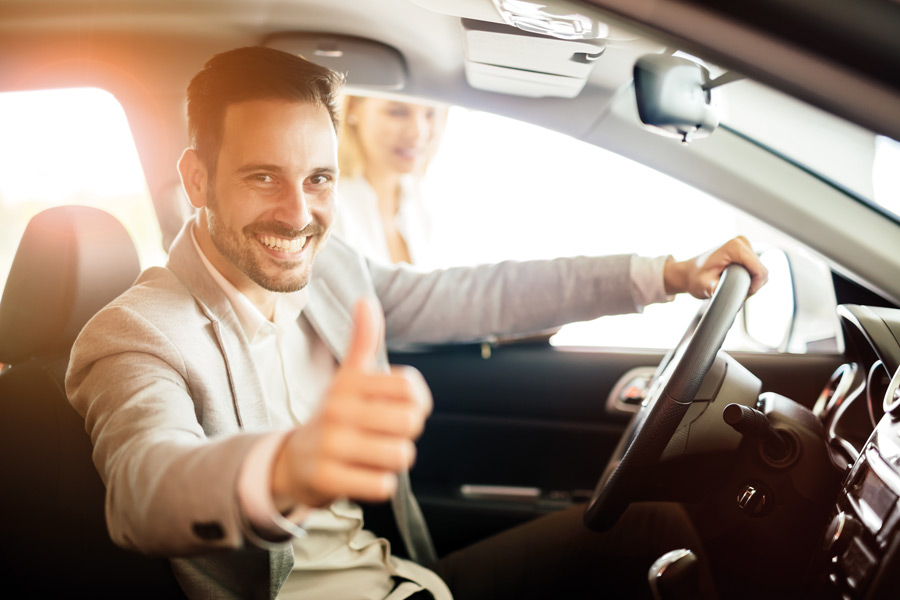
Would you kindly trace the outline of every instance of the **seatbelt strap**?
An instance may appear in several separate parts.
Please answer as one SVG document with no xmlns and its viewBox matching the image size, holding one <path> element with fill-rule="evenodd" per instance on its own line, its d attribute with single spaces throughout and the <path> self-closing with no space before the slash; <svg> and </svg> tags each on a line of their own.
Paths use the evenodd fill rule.
<svg viewBox="0 0 900 600">
<path fill-rule="evenodd" d="M 425 566 L 432 564 L 437 560 L 436 552 L 422 512 L 412 490 L 408 471 L 405 470 L 398 474 L 398 488 L 391 501 L 395 518 L 400 534 L 410 558 L 414 561 Z"/>
</svg>

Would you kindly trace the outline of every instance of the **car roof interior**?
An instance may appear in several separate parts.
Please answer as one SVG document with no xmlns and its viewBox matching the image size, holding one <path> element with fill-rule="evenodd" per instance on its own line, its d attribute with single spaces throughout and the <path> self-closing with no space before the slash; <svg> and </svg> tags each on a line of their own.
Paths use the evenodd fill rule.
<svg viewBox="0 0 900 600">
<path fill-rule="evenodd" d="M 750 2 L 742 0 L 723 6 L 702 1 L 653 3 L 604 0 L 578 3 L 584 12 L 602 9 L 596 16 L 608 27 L 605 38 L 591 43 L 543 38 L 502 24 L 490 0 L 381 0 L 377 4 L 343 0 L 155 0 L 122 1 L 0 0 L 0 91 L 96 86 L 114 94 L 126 112 L 167 246 L 188 213 L 174 165 L 186 144 L 184 90 L 190 78 L 212 54 L 239 46 L 264 44 L 312 54 L 348 70 L 348 90 L 371 94 L 394 94 L 455 104 L 526 120 L 639 160 L 718 196 L 753 216 L 798 224 L 796 210 L 830 230 L 827 244 L 798 225 L 786 231 L 826 258 L 839 270 L 869 284 L 888 297 L 900 300 L 900 284 L 878 276 L 890 262 L 889 249 L 871 247 L 862 252 L 842 234 L 843 224 L 851 216 L 874 231 L 885 226 L 884 220 L 849 207 L 853 215 L 813 213 L 785 198 L 792 174 L 765 179 L 771 171 L 765 154 L 751 149 L 759 165 L 748 159 L 742 176 L 727 172 L 729 166 L 716 162 L 723 145 L 743 144 L 726 130 L 685 151 L 669 141 L 634 128 L 634 97 L 630 85 L 634 61 L 643 54 L 669 52 L 677 48 L 717 62 L 880 133 L 900 139 L 900 60 L 898 11 L 878 0 L 822 5 L 801 0 Z M 836 191 L 823 185 L 823 204 Z M 747 47 L 764 48 L 765 52 L 746 52 Z"/>
<path fill-rule="evenodd" d="M 0 0 L 0 92 L 93 85 L 111 92 L 124 107 L 165 239 L 171 240 L 187 213 L 174 164 L 186 144 L 184 92 L 188 80 L 214 52 L 257 43 L 308 54 L 347 71 L 349 91 L 371 94 L 393 94 L 452 103 L 523 119 L 639 160 L 721 197 L 749 214 L 789 223 L 803 223 L 782 206 L 790 177 L 753 177 L 748 171 L 744 179 L 717 162 L 720 146 L 740 144 L 725 130 L 705 144 L 684 149 L 634 128 L 634 99 L 629 89 L 634 61 L 645 53 L 666 53 L 678 48 L 708 58 L 884 135 L 900 139 L 900 14 L 885 0 L 821 3 L 804 0 L 734 1 L 722 6 L 703 0 L 644 2 L 605 0 L 574 3 L 587 13 L 595 9 L 608 28 L 603 39 L 591 43 L 545 38 L 503 25 L 490 0 L 380 0 L 376 3 L 331 0 Z M 856 242 L 842 238 L 841 225 L 851 214 L 834 216 L 827 244 L 806 235 L 801 227 L 786 231 L 832 261 L 833 266 L 869 283 L 892 300 L 900 302 L 900 283 L 878 281 L 877 273 L 890 263 L 853 250 Z M 885 228 L 884 221 L 855 208 L 844 208 L 874 230 Z M 772 173 L 765 153 L 755 152 L 757 173 Z M 699 166 L 721 170 L 715 178 L 705 178 Z M 823 206 L 836 191 L 823 185 Z M 805 214 L 805 219 L 832 219 L 828 214 Z M 770 52 L 744 52 L 753 43 Z"/>
</svg>

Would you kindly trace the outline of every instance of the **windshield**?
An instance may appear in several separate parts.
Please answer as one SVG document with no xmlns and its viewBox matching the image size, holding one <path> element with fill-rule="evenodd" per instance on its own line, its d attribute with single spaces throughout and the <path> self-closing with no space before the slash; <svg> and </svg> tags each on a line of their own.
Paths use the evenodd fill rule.
<svg viewBox="0 0 900 600">
<path fill-rule="evenodd" d="M 723 125 L 765 146 L 890 213 L 896 220 L 900 220 L 900 144 L 894 139 L 881 136 L 760 84 L 747 80 L 742 80 L 719 88 Z"/>
</svg>

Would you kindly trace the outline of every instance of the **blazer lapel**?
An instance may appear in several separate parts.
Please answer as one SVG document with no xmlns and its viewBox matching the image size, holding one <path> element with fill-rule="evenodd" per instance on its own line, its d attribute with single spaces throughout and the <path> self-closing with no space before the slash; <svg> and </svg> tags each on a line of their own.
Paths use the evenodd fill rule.
<svg viewBox="0 0 900 600">
<path fill-rule="evenodd" d="M 190 230 L 194 220 L 189 220 L 182 229 L 172 245 L 167 266 L 190 291 L 208 318 L 222 353 L 228 374 L 236 418 L 240 427 L 247 430 L 262 430 L 269 426 L 268 413 L 265 406 L 261 382 L 252 361 L 247 359 L 250 355 L 249 345 L 236 315 L 223 291 L 211 276 L 202 261 L 194 245 Z"/>
<path fill-rule="evenodd" d="M 334 293 L 330 287 L 324 279 L 314 277 L 308 286 L 309 292 L 307 304 L 302 313 L 335 357 L 339 363 L 343 362 L 352 334 L 352 317 L 347 308 Z"/>
<path fill-rule="evenodd" d="M 237 420 L 242 429 L 250 431 L 260 431 L 266 429 L 270 424 L 267 410 L 265 406 L 262 387 L 259 376 L 252 361 L 242 357 L 250 357 L 247 340 L 233 312 L 230 319 L 222 320 L 212 320 L 212 325 L 222 352 L 229 378 Z"/>
<path fill-rule="evenodd" d="M 358 286 L 350 288 L 340 279 L 365 282 L 366 278 L 361 274 L 353 273 L 339 258 L 332 255 L 327 248 L 317 258 L 316 269 L 308 286 L 309 294 L 307 304 L 303 312 L 315 331 L 325 343 L 339 363 L 343 362 L 353 331 L 352 311 L 356 302 L 366 291 Z M 388 363 L 384 340 L 380 341 L 376 361 L 377 368 L 383 371 L 388 370 Z"/>
</svg>

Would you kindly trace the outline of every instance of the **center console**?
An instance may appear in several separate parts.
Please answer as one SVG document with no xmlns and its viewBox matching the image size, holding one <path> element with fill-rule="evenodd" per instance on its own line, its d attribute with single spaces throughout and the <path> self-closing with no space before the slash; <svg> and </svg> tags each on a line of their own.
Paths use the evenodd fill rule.
<svg viewBox="0 0 900 600">
<path fill-rule="evenodd" d="M 838 497 L 832 518 L 824 536 L 818 567 L 826 597 L 846 599 L 887 599 L 900 597 L 900 422 L 890 413 L 894 407 L 886 403 L 886 411 L 848 473 Z M 892 390 L 900 386 L 900 370 L 891 383 Z M 889 392 L 886 397 L 894 398 Z"/>
</svg>

